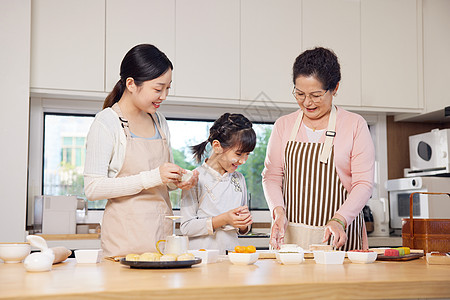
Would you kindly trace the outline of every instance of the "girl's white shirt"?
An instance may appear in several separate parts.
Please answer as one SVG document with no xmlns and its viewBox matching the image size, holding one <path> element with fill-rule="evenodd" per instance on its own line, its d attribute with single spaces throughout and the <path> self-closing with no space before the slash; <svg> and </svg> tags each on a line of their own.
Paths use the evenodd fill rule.
<svg viewBox="0 0 450 300">
<path fill-rule="evenodd" d="M 221 174 L 205 163 L 197 168 L 199 175 L 198 184 L 188 191 L 183 190 L 181 198 L 181 224 L 180 228 L 183 235 L 189 236 L 189 248 L 193 250 L 203 249 L 219 249 L 221 254 L 225 254 L 225 250 L 233 250 L 235 246 L 239 245 L 237 229 L 229 225 L 213 230 L 212 221 L 212 217 L 216 216 L 243 205 L 247 205 L 247 189 L 244 176 L 238 172 Z"/>
<path fill-rule="evenodd" d="M 162 184 L 159 168 L 142 172 L 132 176 L 117 178 L 116 177 L 122 166 L 124 161 L 127 141 L 122 124 L 116 112 L 110 108 L 106 108 L 97 114 L 90 128 L 86 142 L 86 158 L 84 172 L 84 182 L 85 194 L 88 200 L 99 200 L 135 194 L 142 190 L 157 186 Z M 174 162 L 171 149 L 169 128 L 166 120 L 162 114 L 156 111 L 161 129 L 166 136 L 170 153 L 170 162 Z M 174 185 L 169 187 L 173 189 Z"/>
</svg>

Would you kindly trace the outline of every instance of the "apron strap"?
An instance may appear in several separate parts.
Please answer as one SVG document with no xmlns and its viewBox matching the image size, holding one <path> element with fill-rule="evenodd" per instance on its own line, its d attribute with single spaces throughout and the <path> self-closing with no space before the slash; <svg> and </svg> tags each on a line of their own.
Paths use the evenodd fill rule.
<svg viewBox="0 0 450 300">
<path fill-rule="evenodd" d="M 127 137 L 131 137 L 131 136 L 128 124 L 128 120 L 124 118 L 124 117 L 120 109 L 120 107 L 117 102 L 111 107 L 117 114 L 118 114 L 121 125 L 124 130 L 125 134 Z"/>
<path fill-rule="evenodd" d="M 155 123 L 158 130 L 160 134 L 162 139 L 165 140 L 166 140 L 166 137 L 160 126 L 159 122 L 159 118 L 157 114 L 156 113 L 154 114 L 149 114 L 153 121 Z"/>
<path fill-rule="evenodd" d="M 320 155 L 320 162 L 327 164 L 333 143 L 334 138 L 336 135 L 335 129 L 336 121 L 336 108 L 333 104 L 332 107 L 328 124 L 327 130 L 325 133 L 325 142 L 322 151 Z M 303 112 L 301 109 L 299 114 L 292 129 L 291 134 L 289 140 L 291 141 L 295 141 L 295 138 L 299 130 L 300 126 L 303 116 Z"/>
<path fill-rule="evenodd" d="M 330 154 L 333 143 L 334 138 L 336 135 L 335 129 L 336 121 L 336 108 L 333 104 L 332 107 L 327 130 L 325 133 L 326 136 L 324 146 L 320 155 L 320 162 L 327 164 L 328 158 Z"/>
<path fill-rule="evenodd" d="M 300 127 L 301 122 L 303 117 L 303 112 L 301 109 L 300 112 L 292 129 L 291 134 L 289 140 L 291 141 L 295 141 L 295 138 L 297 134 Z"/>
</svg>

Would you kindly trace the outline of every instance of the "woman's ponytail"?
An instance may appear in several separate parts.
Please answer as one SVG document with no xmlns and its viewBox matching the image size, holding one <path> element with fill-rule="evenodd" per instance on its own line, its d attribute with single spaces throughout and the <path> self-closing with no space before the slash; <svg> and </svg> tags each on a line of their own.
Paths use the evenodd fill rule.
<svg viewBox="0 0 450 300">
<path fill-rule="evenodd" d="M 119 101 L 123 94 L 125 89 L 125 85 L 123 81 L 121 80 L 119 80 L 115 85 L 113 89 L 106 98 L 103 105 L 103 109 L 110 107 L 112 107 L 115 103 Z"/>
<path fill-rule="evenodd" d="M 209 142 L 207 139 L 206 141 L 205 141 L 201 143 L 190 147 L 193 153 L 194 158 L 196 159 L 197 163 L 200 163 L 202 159 L 202 157 L 205 151 L 206 147 Z"/>
</svg>

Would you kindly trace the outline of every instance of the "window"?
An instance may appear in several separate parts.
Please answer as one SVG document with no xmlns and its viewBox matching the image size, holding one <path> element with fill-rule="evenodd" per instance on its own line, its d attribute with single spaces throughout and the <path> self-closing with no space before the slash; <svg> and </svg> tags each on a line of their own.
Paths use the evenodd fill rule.
<svg viewBox="0 0 450 300">
<path fill-rule="evenodd" d="M 85 149 L 86 137 L 94 117 L 90 115 L 72 115 L 64 114 L 44 113 L 44 140 L 43 163 L 43 185 L 42 189 L 44 195 L 75 195 L 81 198 L 85 198 L 84 191 L 84 181 L 83 174 L 85 159 Z M 101 201 L 89 202 L 89 208 L 103 208 L 107 200 Z"/>
<path fill-rule="evenodd" d="M 42 190 L 44 195 L 76 195 L 81 198 L 85 198 L 83 173 L 85 160 L 85 149 L 86 137 L 95 116 L 89 115 L 84 115 L 49 113 L 44 113 L 44 131 L 43 171 Z M 213 121 L 195 120 L 168 120 L 171 136 L 171 144 L 175 163 L 183 168 L 191 170 L 200 165 L 193 159 L 189 146 L 197 144 L 207 139 Z M 245 164 L 237 169 L 245 175 L 249 196 L 249 205 L 251 209 L 268 209 L 264 196 L 261 183 L 261 176 L 265 155 L 266 147 L 273 125 L 269 124 L 254 124 L 254 128 L 257 135 L 257 146 Z M 181 190 L 170 191 L 170 197 L 174 210 L 180 207 Z M 89 201 L 89 209 L 104 209 L 107 199 L 97 201 Z"/>
<path fill-rule="evenodd" d="M 206 140 L 209 135 L 209 129 L 212 125 L 213 121 L 174 120 L 173 120 L 168 120 L 171 137 L 171 143 L 175 163 L 180 166 L 186 169 L 192 170 L 199 165 L 193 158 L 189 146 L 198 144 Z M 261 180 L 261 174 L 264 164 L 267 143 L 270 136 L 273 125 L 269 124 L 254 123 L 253 127 L 257 136 L 257 143 L 255 149 L 250 155 L 248 161 L 243 165 L 239 166 L 238 171 L 242 173 L 246 179 L 249 201 L 249 206 L 251 210 L 260 209 L 268 209 L 263 192 Z M 178 209 L 180 206 L 181 190 L 170 191 L 170 196 L 173 208 Z M 208 152 L 204 155 L 208 156 Z M 207 146 L 207 151 L 210 149 Z"/>
</svg>

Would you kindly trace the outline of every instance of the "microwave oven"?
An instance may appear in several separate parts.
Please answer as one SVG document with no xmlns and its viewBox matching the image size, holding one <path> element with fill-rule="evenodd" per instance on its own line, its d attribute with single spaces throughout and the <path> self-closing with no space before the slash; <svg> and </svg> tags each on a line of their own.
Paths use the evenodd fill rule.
<svg viewBox="0 0 450 300">
<path fill-rule="evenodd" d="M 405 170 L 405 177 L 420 176 L 424 176 L 440 174 L 450 173 L 450 129 L 438 130 L 440 129 L 435 129 L 430 132 L 409 136 L 410 168 Z"/>
<path fill-rule="evenodd" d="M 450 193 L 450 177 L 411 177 L 389 180 L 386 183 L 386 189 L 389 193 L 390 227 L 395 230 L 401 230 L 402 226 L 402 218 L 409 218 L 410 214 L 410 195 L 415 192 L 435 192 Z M 413 197 L 413 218 L 428 219 L 450 219 L 450 198 L 446 195 L 438 195 L 416 194 Z"/>
</svg>

